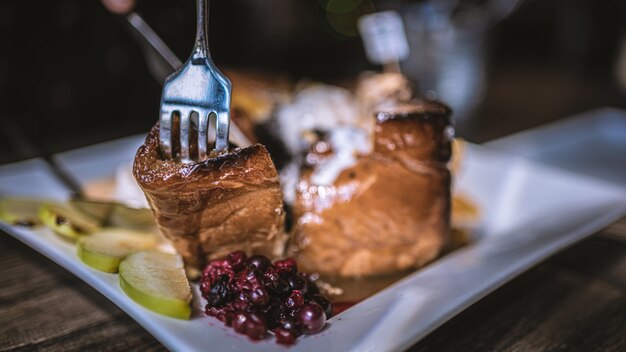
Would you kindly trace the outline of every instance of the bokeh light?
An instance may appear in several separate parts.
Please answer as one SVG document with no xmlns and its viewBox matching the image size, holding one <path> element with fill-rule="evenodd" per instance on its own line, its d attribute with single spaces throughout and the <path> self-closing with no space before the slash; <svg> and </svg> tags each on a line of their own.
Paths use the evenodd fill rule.
<svg viewBox="0 0 626 352">
<path fill-rule="evenodd" d="M 326 20 L 329 27 L 333 34 L 345 37 L 353 37 L 358 35 L 357 20 L 363 15 L 370 13 L 374 11 L 374 6 L 370 0 L 318 0 L 319 4 L 323 7 L 326 12 Z"/>
</svg>

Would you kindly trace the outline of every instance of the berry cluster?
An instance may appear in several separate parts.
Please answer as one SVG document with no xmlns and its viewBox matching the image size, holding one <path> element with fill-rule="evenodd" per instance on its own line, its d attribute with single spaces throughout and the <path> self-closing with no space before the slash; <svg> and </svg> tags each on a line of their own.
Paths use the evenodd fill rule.
<svg viewBox="0 0 626 352">
<path fill-rule="evenodd" d="M 332 312 L 332 306 L 328 299 L 321 295 L 316 283 L 306 273 L 298 273 L 295 260 L 291 258 L 276 261 L 272 264 L 268 257 L 257 255 L 247 258 L 244 252 L 237 251 L 228 255 L 225 259 L 213 260 L 205 267 L 200 282 L 200 290 L 207 303 L 205 310 L 206 314 L 217 318 L 239 333 L 247 335 L 250 339 L 257 340 L 263 339 L 269 331 L 273 331 L 278 343 L 289 345 L 294 343 L 297 337 L 303 334 L 314 334 L 321 331 Z"/>
</svg>

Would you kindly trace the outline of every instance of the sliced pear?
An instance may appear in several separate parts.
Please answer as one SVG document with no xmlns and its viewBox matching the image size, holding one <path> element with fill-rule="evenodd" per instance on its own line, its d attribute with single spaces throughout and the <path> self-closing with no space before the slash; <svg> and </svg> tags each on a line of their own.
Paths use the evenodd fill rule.
<svg viewBox="0 0 626 352">
<path fill-rule="evenodd" d="M 12 225 L 18 225 L 30 227 L 41 224 L 41 222 L 38 218 L 38 211 L 42 205 L 49 202 L 42 200 L 26 198 L 12 197 L 9 197 L 0 199 L 0 221 L 8 223 Z"/>
<path fill-rule="evenodd" d="M 119 280 L 122 290 L 132 299 L 139 304 L 155 312 L 168 316 L 181 319 L 189 319 L 191 314 L 190 302 L 192 298 L 190 286 L 185 273 L 183 262 L 180 256 L 153 251 L 145 251 L 132 254 L 122 261 L 119 267 Z"/>
<path fill-rule="evenodd" d="M 120 228 L 108 228 L 80 238 L 77 245 L 77 254 L 80 260 L 86 264 L 98 270 L 111 273 L 117 272 L 119 265 L 123 259 L 134 252 L 156 248 L 158 241 L 155 235 L 148 233 L 139 232 Z"/>
<path fill-rule="evenodd" d="M 45 204 L 39 209 L 38 217 L 42 223 L 51 229 L 57 234 L 69 240 L 74 241 L 83 235 L 91 233 L 99 230 L 99 222 L 96 220 L 80 212 L 69 206 L 64 206 L 56 204 Z"/>
</svg>

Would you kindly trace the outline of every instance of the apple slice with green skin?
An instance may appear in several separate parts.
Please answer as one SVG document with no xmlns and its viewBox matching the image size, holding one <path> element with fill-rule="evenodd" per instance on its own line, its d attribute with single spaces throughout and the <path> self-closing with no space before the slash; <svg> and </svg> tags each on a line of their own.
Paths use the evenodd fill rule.
<svg viewBox="0 0 626 352">
<path fill-rule="evenodd" d="M 133 208 L 120 203 L 87 199 L 71 199 L 68 204 L 80 212 L 98 220 L 101 223 L 107 226 L 128 228 L 141 231 L 149 231 L 156 227 L 156 224 L 151 210 L 147 208 Z"/>
<path fill-rule="evenodd" d="M 153 249 L 157 246 L 158 241 L 155 235 L 148 233 L 139 232 L 120 228 L 108 228 L 80 238 L 77 244 L 77 254 L 80 260 L 86 264 L 98 270 L 110 273 L 116 273 L 121 262 L 125 258 L 131 253 L 144 250 Z"/>
<path fill-rule="evenodd" d="M 190 286 L 185 273 L 183 262 L 181 256 L 154 251 L 144 251 L 132 254 L 122 261 L 119 267 L 119 282 L 122 289 L 131 299 L 143 306 L 155 312 L 171 317 L 182 319 L 189 319 L 191 314 L 190 304 L 192 297 Z"/>
<path fill-rule="evenodd" d="M 41 223 L 38 217 L 38 211 L 42 205 L 50 202 L 36 199 L 13 197 L 8 197 L 0 199 L 0 221 L 2 221 L 12 225 L 17 225 L 29 227 L 40 225 Z"/>
<path fill-rule="evenodd" d="M 77 240 L 79 237 L 99 230 L 99 223 L 92 218 L 70 207 L 56 204 L 45 204 L 39 209 L 38 216 L 39 220 L 46 226 L 51 229 L 57 234 L 66 239 L 73 241 Z"/>
</svg>

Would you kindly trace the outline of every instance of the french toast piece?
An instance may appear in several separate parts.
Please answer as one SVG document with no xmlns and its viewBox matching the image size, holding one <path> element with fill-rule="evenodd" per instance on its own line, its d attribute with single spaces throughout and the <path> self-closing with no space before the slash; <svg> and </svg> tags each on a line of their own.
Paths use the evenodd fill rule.
<svg viewBox="0 0 626 352">
<path fill-rule="evenodd" d="M 233 148 L 226 154 L 212 157 L 203 162 L 191 163 L 162 159 L 159 152 L 158 126 L 154 126 L 136 155 L 133 168 L 133 174 L 144 193 L 153 212 L 158 226 L 182 256 L 188 266 L 199 269 L 209 260 L 222 257 L 235 250 L 243 250 L 249 254 L 261 254 L 275 258 L 283 253 L 285 240 L 283 200 L 277 172 L 265 147 L 257 144 L 244 148 Z"/>
<path fill-rule="evenodd" d="M 447 165 L 451 155 L 451 143 L 453 132 L 450 120 L 451 110 L 444 105 L 431 101 L 398 104 L 377 114 L 372 139 L 372 150 L 367 154 L 357 156 L 355 164 L 342 170 L 331 185 L 314 184 L 312 176 L 333 153 L 326 148 L 312 147 L 306 160 L 311 162 L 302 170 L 294 206 L 294 227 L 289 249 L 303 270 L 327 275 L 352 276 L 382 275 L 422 266 L 437 257 L 448 239 L 450 228 L 450 174 Z M 322 149 L 323 155 L 311 155 Z"/>
</svg>

